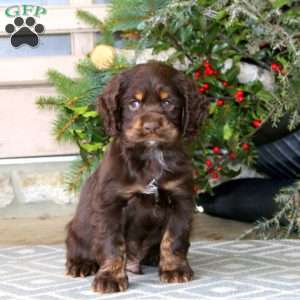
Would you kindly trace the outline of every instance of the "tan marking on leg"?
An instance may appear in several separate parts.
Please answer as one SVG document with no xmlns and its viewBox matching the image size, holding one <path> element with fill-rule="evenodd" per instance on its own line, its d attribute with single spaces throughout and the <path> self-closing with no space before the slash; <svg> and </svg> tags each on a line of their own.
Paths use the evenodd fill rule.
<svg viewBox="0 0 300 300">
<path fill-rule="evenodd" d="M 160 253 L 160 265 L 161 269 L 166 270 L 171 270 L 175 269 L 180 265 L 185 262 L 185 258 L 181 255 L 174 255 L 172 248 L 173 239 L 169 231 L 166 231 L 161 242 Z"/>
<path fill-rule="evenodd" d="M 177 283 L 186 282 L 192 280 L 193 272 L 189 265 L 187 260 L 185 254 L 178 253 L 174 254 L 172 250 L 172 244 L 174 240 L 173 239 L 169 231 L 166 231 L 164 235 L 161 243 L 160 252 L 160 261 L 159 265 L 160 271 L 160 280 L 165 283 Z"/>
</svg>

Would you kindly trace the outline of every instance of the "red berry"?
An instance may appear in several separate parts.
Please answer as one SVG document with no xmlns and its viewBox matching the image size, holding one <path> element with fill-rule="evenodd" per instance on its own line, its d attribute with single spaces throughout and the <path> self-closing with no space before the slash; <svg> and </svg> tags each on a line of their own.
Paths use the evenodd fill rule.
<svg viewBox="0 0 300 300">
<path fill-rule="evenodd" d="M 204 75 L 209 76 L 216 74 L 215 73 L 215 71 L 214 70 L 210 68 L 206 68 L 204 72 Z"/>
<path fill-rule="evenodd" d="M 272 63 L 271 66 L 272 71 L 273 70 L 277 70 L 279 66 L 277 63 Z"/>
<path fill-rule="evenodd" d="M 276 63 L 272 63 L 271 66 L 271 68 L 274 72 L 281 73 L 281 72 L 283 68 L 281 64 Z"/>
<path fill-rule="evenodd" d="M 214 172 L 214 170 L 215 169 L 211 168 L 207 170 L 207 173 L 210 174 Z"/>
<path fill-rule="evenodd" d="M 209 84 L 207 83 L 203 83 L 203 85 L 202 86 L 198 88 L 198 92 L 200 93 L 204 93 L 208 88 L 209 90 Z"/>
<path fill-rule="evenodd" d="M 209 90 L 209 84 L 207 83 L 203 83 L 202 87 L 207 90 L 208 88 Z"/>
<path fill-rule="evenodd" d="M 236 153 L 232 152 L 229 152 L 228 155 L 229 160 L 235 160 L 237 156 Z"/>
<path fill-rule="evenodd" d="M 217 169 L 217 171 L 221 171 L 223 169 L 222 166 L 218 166 Z"/>
<path fill-rule="evenodd" d="M 261 126 L 262 122 L 262 120 L 258 119 L 256 119 L 252 121 L 251 124 L 254 128 L 259 128 Z"/>
<path fill-rule="evenodd" d="M 199 70 L 196 70 L 194 73 L 194 79 L 197 80 L 199 79 L 201 74 Z"/>
<path fill-rule="evenodd" d="M 236 91 L 234 95 L 235 99 L 236 102 L 239 103 L 243 102 L 244 100 L 245 95 L 244 97 L 244 91 L 240 90 L 239 90 L 237 91 Z"/>
<path fill-rule="evenodd" d="M 212 179 L 216 180 L 220 179 L 218 178 L 220 177 L 218 172 L 217 171 L 213 171 L 211 174 L 213 175 L 211 175 Z"/>
<path fill-rule="evenodd" d="M 223 86 L 226 87 L 229 85 L 228 81 L 223 81 Z"/>
<path fill-rule="evenodd" d="M 221 148 L 217 146 L 215 146 L 212 148 L 212 152 L 215 154 L 220 154 L 221 152 Z"/>
<path fill-rule="evenodd" d="M 211 65 L 208 60 L 204 60 L 203 63 L 204 66 L 207 67 L 211 67 Z"/>
<path fill-rule="evenodd" d="M 200 189 L 199 188 L 197 185 L 194 185 L 193 188 L 193 193 L 196 194 L 198 193 Z"/>
<path fill-rule="evenodd" d="M 223 100 L 225 99 L 217 99 L 216 102 L 216 106 L 220 107 L 223 106 L 225 101 Z"/>
<path fill-rule="evenodd" d="M 200 93 L 203 93 L 207 90 L 205 88 L 201 87 L 199 88 L 198 89 L 199 94 Z"/>
<path fill-rule="evenodd" d="M 205 162 L 205 165 L 209 168 L 213 167 L 213 162 L 209 159 L 208 158 Z"/>
<path fill-rule="evenodd" d="M 250 145 L 246 143 L 243 143 L 241 146 L 241 147 L 244 151 L 248 151 L 250 149 Z"/>
</svg>

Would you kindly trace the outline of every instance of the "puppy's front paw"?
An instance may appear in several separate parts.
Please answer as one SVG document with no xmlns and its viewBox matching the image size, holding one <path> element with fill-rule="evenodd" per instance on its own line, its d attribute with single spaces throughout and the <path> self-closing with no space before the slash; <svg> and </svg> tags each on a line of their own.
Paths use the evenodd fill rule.
<svg viewBox="0 0 300 300">
<path fill-rule="evenodd" d="M 82 261 L 76 262 L 72 261 L 68 261 L 66 264 L 66 275 L 68 275 L 72 277 L 85 277 L 87 276 L 96 274 L 99 268 L 98 264 L 96 262 L 86 261 Z"/>
<path fill-rule="evenodd" d="M 115 292 L 126 291 L 128 288 L 128 278 L 127 276 L 115 278 L 109 274 L 101 274 L 96 276 L 93 282 L 92 287 L 92 288 L 94 292 L 107 293 L 111 293 Z"/>
<path fill-rule="evenodd" d="M 164 283 L 180 283 L 187 282 L 191 280 L 192 280 L 193 274 L 193 273 L 192 269 L 188 266 L 183 266 L 185 267 L 179 267 L 173 270 L 160 270 L 160 281 Z"/>
</svg>

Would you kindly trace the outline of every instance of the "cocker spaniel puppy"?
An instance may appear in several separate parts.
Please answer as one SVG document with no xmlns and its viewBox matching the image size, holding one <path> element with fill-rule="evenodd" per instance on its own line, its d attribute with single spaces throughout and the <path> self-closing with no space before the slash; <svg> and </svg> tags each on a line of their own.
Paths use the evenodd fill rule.
<svg viewBox="0 0 300 300">
<path fill-rule="evenodd" d="M 142 273 L 141 265 L 146 264 L 158 265 L 160 280 L 167 283 L 177 283 L 192 280 L 193 272 L 187 260 L 193 210 L 194 210 L 192 165 L 184 149 L 185 140 L 194 136 L 207 112 L 208 102 L 198 91 L 194 81 L 175 69 L 162 63 L 153 62 L 136 66 L 117 75 L 109 82 L 102 95 L 98 97 L 97 104 L 106 131 L 113 139 L 99 167 L 87 180 L 82 188 L 79 202 L 75 216 L 67 226 L 67 260 L 66 264 L 67 274 L 75 277 L 96 274 L 93 283 L 94 291 L 105 293 L 123 291 L 128 288 L 128 278 L 126 272 Z"/>
</svg>

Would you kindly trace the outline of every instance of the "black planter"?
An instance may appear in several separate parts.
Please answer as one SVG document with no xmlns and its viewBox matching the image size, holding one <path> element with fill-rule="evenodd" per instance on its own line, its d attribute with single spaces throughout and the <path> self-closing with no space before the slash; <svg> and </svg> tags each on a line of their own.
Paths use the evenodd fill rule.
<svg viewBox="0 0 300 300">
<path fill-rule="evenodd" d="M 273 127 L 271 122 L 267 122 L 259 129 L 255 135 L 254 134 L 253 140 L 256 146 L 261 146 L 259 145 L 267 144 L 280 139 L 286 136 L 299 129 L 300 129 L 300 127 L 295 128 L 292 132 L 288 128 L 288 127 L 290 116 L 291 115 L 287 114 L 281 118 L 276 127 Z"/>
<path fill-rule="evenodd" d="M 257 171 L 264 173 L 274 178 L 296 178 L 300 173 L 300 130 L 299 128 L 293 132 L 286 135 L 287 130 L 287 126 L 281 126 L 277 132 L 276 129 L 272 128 L 273 134 L 266 135 L 264 140 L 260 132 L 259 139 L 253 140 L 256 142 L 258 155 L 256 166 Z M 284 135 L 286 136 L 280 138 L 274 141 L 277 137 Z M 273 141 L 268 143 L 264 144 L 263 145 L 263 141 Z"/>
</svg>

